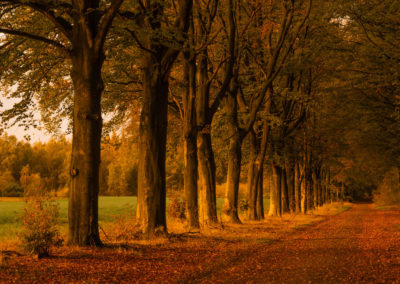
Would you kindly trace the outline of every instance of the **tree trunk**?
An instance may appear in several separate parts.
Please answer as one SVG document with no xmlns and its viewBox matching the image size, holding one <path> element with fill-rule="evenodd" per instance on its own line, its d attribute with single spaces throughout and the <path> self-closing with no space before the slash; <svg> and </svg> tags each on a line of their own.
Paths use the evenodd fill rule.
<svg viewBox="0 0 400 284">
<path fill-rule="evenodd" d="M 285 168 L 282 169 L 281 182 L 281 205 L 282 213 L 288 213 L 289 211 L 289 197 L 287 179 L 287 169 Z"/>
<path fill-rule="evenodd" d="M 248 182 L 249 206 L 247 216 L 249 220 L 255 220 L 264 218 L 264 212 L 261 216 L 257 214 L 257 205 L 261 208 L 261 204 L 258 204 L 263 202 L 263 197 L 259 201 L 257 197 L 264 194 L 259 190 L 263 191 L 263 176 L 262 178 L 265 157 L 268 144 L 269 133 L 270 131 L 269 124 L 269 120 L 265 118 L 263 125 L 261 141 L 259 142 L 255 133 L 254 130 L 249 132 L 250 137 L 251 151 L 251 156 L 249 165 Z M 270 99 L 266 104 L 265 112 L 269 113 L 270 109 Z M 272 94 L 272 90 L 269 90 L 270 94 Z"/>
<path fill-rule="evenodd" d="M 296 212 L 295 211 L 295 194 L 294 175 L 294 164 L 293 164 L 288 161 L 286 163 L 286 174 L 288 190 L 289 210 L 292 213 Z"/>
<path fill-rule="evenodd" d="M 156 60 L 152 54 L 145 54 L 143 85 L 144 90 L 143 97 L 143 103 L 140 120 L 139 160 L 138 179 L 138 195 L 137 218 L 141 227 L 142 231 L 146 236 L 150 237 L 154 234 L 156 230 L 167 231 L 166 224 L 166 195 L 165 172 L 166 147 L 168 92 L 168 80 L 162 76 L 160 65 Z"/>
<path fill-rule="evenodd" d="M 301 212 L 304 214 L 306 214 L 308 210 L 308 206 L 307 199 L 308 201 L 308 196 L 307 187 L 308 189 L 306 174 L 306 169 L 305 164 L 302 165 L 300 176 L 301 174 L 301 186 L 300 184 L 301 190 Z"/>
<path fill-rule="evenodd" d="M 71 186 L 69 196 L 68 213 L 69 221 L 68 244 L 81 246 L 94 245 L 99 246 L 101 244 L 98 227 L 98 205 L 99 183 L 100 149 L 100 143 L 102 128 L 101 105 L 101 96 L 103 89 L 103 82 L 101 76 L 101 70 L 104 57 L 101 53 L 97 55 L 90 49 L 88 48 L 76 49 L 72 57 L 72 69 L 71 76 L 74 87 L 73 133 L 71 164 L 70 174 L 71 176 Z"/>
<path fill-rule="evenodd" d="M 299 163 L 297 162 L 295 163 L 294 174 L 294 187 L 295 191 L 294 196 L 295 194 L 295 213 L 300 213 L 301 211 L 301 188 L 302 178 L 300 172 Z"/>
<path fill-rule="evenodd" d="M 307 184 L 307 197 L 308 211 L 313 210 L 315 209 L 314 204 L 314 193 L 312 176 L 312 172 L 308 172 L 307 174 L 306 172 Z"/>
<path fill-rule="evenodd" d="M 197 141 L 198 151 L 199 173 L 199 222 L 205 226 L 217 224 L 218 222 L 216 207 L 216 201 L 215 164 L 214 155 L 212 149 L 211 141 L 211 137 L 209 133 L 202 132 L 198 134 Z"/>
<path fill-rule="evenodd" d="M 264 202 L 263 191 L 263 167 L 261 167 L 261 170 L 259 174 L 257 190 L 257 201 L 256 206 L 257 218 L 260 220 L 265 218 L 264 213 L 264 207 L 263 200 Z"/>
<path fill-rule="evenodd" d="M 240 224 L 241 222 L 238 215 L 238 208 L 239 188 L 241 168 L 241 154 L 242 137 L 237 118 L 238 113 L 237 96 L 237 86 L 232 80 L 232 91 L 227 94 L 225 107 L 227 118 L 229 140 L 228 159 L 228 165 L 227 180 L 224 204 L 223 205 L 223 213 L 230 222 Z"/>
<path fill-rule="evenodd" d="M 184 159 L 185 164 L 184 175 L 184 189 L 187 217 L 189 229 L 200 229 L 198 207 L 198 186 L 197 182 L 198 174 L 197 147 L 197 138 L 196 115 L 195 109 L 196 87 L 196 64 L 194 56 L 190 54 L 185 54 L 186 59 L 185 66 L 185 70 L 187 86 L 186 92 L 183 99 L 184 115 Z"/>
<path fill-rule="evenodd" d="M 140 120 L 138 187 L 137 219 L 143 233 L 148 237 L 152 237 L 156 231 L 167 232 L 166 223 L 166 192 L 165 169 L 168 103 L 169 87 L 169 74 L 176 59 L 181 51 L 179 47 L 170 47 L 163 44 L 157 36 L 162 29 L 162 18 L 165 7 L 156 1 L 145 1 L 141 7 L 147 11 L 146 17 L 139 23 L 149 32 L 143 35 L 144 46 L 147 50 L 143 57 L 143 102 Z M 188 30 L 193 0 L 181 0 L 179 4 L 177 18 L 177 30 L 185 34 Z"/>
<path fill-rule="evenodd" d="M 318 206 L 318 180 L 317 182 L 318 177 L 316 173 L 316 169 L 312 170 L 312 174 L 313 188 L 313 208 L 317 208 Z"/>
<path fill-rule="evenodd" d="M 257 178 L 257 172 L 256 174 L 257 168 L 256 164 L 257 158 L 258 148 L 256 135 L 254 131 L 250 131 L 249 135 L 250 143 L 250 157 L 248 167 L 247 188 L 248 198 L 248 202 L 247 219 L 252 220 L 258 220 L 257 211 L 257 195 L 256 188 L 254 184 Z"/>
<path fill-rule="evenodd" d="M 226 187 L 225 200 L 223 206 L 223 212 L 226 216 L 230 222 L 237 223 L 241 223 L 241 222 L 238 216 L 238 204 L 239 186 L 240 178 L 241 156 L 241 143 L 239 135 L 236 131 L 234 134 L 230 135 L 230 140 L 228 154 L 228 164 L 227 183 Z"/>
<path fill-rule="evenodd" d="M 272 166 L 272 170 L 274 183 L 270 190 L 270 201 L 269 216 L 282 216 L 281 199 L 282 194 L 281 193 L 282 168 L 280 166 L 273 164 Z"/>
<path fill-rule="evenodd" d="M 209 98 L 210 88 L 208 76 L 208 58 L 206 50 L 200 54 L 198 63 L 199 69 L 199 83 L 200 89 L 196 97 L 196 113 L 199 130 L 197 138 L 199 175 L 199 217 L 200 223 L 204 226 L 215 225 L 218 221 L 216 207 L 216 182 L 215 178 L 216 170 L 214 155 L 212 148 L 211 135 L 211 115 L 209 107 Z"/>
</svg>

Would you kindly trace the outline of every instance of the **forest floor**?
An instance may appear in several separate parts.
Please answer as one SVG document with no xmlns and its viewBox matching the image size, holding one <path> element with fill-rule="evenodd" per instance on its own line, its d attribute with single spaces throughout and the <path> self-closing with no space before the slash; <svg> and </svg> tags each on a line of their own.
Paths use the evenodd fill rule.
<svg viewBox="0 0 400 284">
<path fill-rule="evenodd" d="M 330 207 L 320 214 L 301 216 L 287 216 L 283 218 L 269 218 L 261 222 L 248 222 L 240 226 L 225 226 L 205 234 L 171 234 L 168 239 L 151 241 L 109 245 L 100 249 L 85 249 L 61 247 L 53 251 L 53 256 L 45 259 L 35 259 L 30 256 L 17 256 L 9 260 L 0 267 L 0 282 L 32 283 L 77 282 L 102 283 L 141 282 L 177 282 L 181 283 L 194 282 L 216 283 L 220 282 L 287 283 L 398 283 L 400 279 L 400 211 L 397 207 L 386 210 L 377 210 L 373 204 L 353 204 L 351 209 L 340 214 L 332 215 L 340 211 L 339 206 L 334 210 Z"/>
</svg>

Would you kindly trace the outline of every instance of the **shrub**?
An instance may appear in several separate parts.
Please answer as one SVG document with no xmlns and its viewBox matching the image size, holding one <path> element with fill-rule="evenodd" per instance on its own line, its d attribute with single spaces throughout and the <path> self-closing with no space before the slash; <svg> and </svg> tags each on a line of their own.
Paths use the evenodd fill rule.
<svg viewBox="0 0 400 284">
<path fill-rule="evenodd" d="M 106 239 L 109 241 L 116 242 L 125 241 L 138 240 L 143 238 L 143 235 L 138 224 L 135 219 L 135 214 L 133 208 L 130 208 L 127 212 L 119 215 L 113 216 L 116 218 L 113 222 L 106 225 L 105 230 L 106 231 L 102 230 Z"/>
<path fill-rule="evenodd" d="M 44 257 L 49 255 L 51 246 L 58 246 L 62 244 L 62 239 L 58 230 L 57 224 L 58 226 L 59 209 L 57 203 L 53 200 L 47 200 L 43 198 L 33 198 L 27 200 L 25 208 L 21 218 L 24 225 L 24 228 L 20 235 L 22 247 L 27 253 L 36 254 L 39 258 Z"/>
<path fill-rule="evenodd" d="M 174 218 L 182 219 L 182 220 L 186 218 L 185 215 L 185 206 L 184 202 L 177 197 L 175 197 L 171 203 L 168 209 L 168 215 Z"/>
</svg>

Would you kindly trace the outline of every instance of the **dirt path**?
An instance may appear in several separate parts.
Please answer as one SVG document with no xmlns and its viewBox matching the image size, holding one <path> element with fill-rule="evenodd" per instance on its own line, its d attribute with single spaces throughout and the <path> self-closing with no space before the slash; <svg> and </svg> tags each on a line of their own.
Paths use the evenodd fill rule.
<svg viewBox="0 0 400 284">
<path fill-rule="evenodd" d="M 228 260 L 224 269 L 220 270 L 211 269 L 199 277 L 195 277 L 185 280 L 197 282 L 211 282 L 294 283 L 400 283 L 400 211 L 381 211 L 373 209 L 373 205 L 360 204 L 354 205 L 352 209 L 342 214 L 330 218 L 326 221 L 271 244 L 258 247 L 256 251 L 240 257 L 240 261 Z"/>
<path fill-rule="evenodd" d="M 163 244 L 134 244 L 125 246 L 96 249 L 61 248 L 54 252 L 53 257 L 39 260 L 26 256 L 15 258 L 5 265 L 0 265 L 0 283 L 168 283 L 345 283 L 400 283 L 400 210 L 383 211 L 375 210 L 373 205 L 355 204 L 352 209 L 300 230 L 283 231 L 284 222 L 279 220 L 276 227 L 267 226 L 268 222 L 241 227 L 253 236 L 230 239 L 212 236 L 192 235 L 177 237 Z"/>
</svg>

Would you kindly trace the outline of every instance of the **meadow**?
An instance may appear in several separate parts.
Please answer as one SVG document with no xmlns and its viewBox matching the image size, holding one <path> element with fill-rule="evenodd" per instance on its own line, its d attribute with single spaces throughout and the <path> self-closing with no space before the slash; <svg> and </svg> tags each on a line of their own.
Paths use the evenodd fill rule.
<svg viewBox="0 0 400 284">
<path fill-rule="evenodd" d="M 0 242 L 6 240 L 14 240 L 18 238 L 18 232 L 22 229 L 22 224 L 19 218 L 25 207 L 25 202 L 23 198 L 0 198 Z M 113 223 L 118 217 L 130 214 L 134 217 L 136 213 L 137 197 L 131 196 L 113 197 L 115 196 L 99 196 L 99 223 L 102 229 Z M 66 233 L 68 224 L 68 199 L 64 198 L 65 199 L 57 199 L 56 201 L 59 207 L 59 212 L 60 230 L 62 234 Z M 223 198 L 217 198 L 217 206 L 218 216 L 221 216 L 222 205 L 224 200 Z M 266 213 L 269 207 L 269 199 L 264 199 L 264 206 Z M 167 208 L 172 199 L 168 198 L 167 197 Z"/>
</svg>

